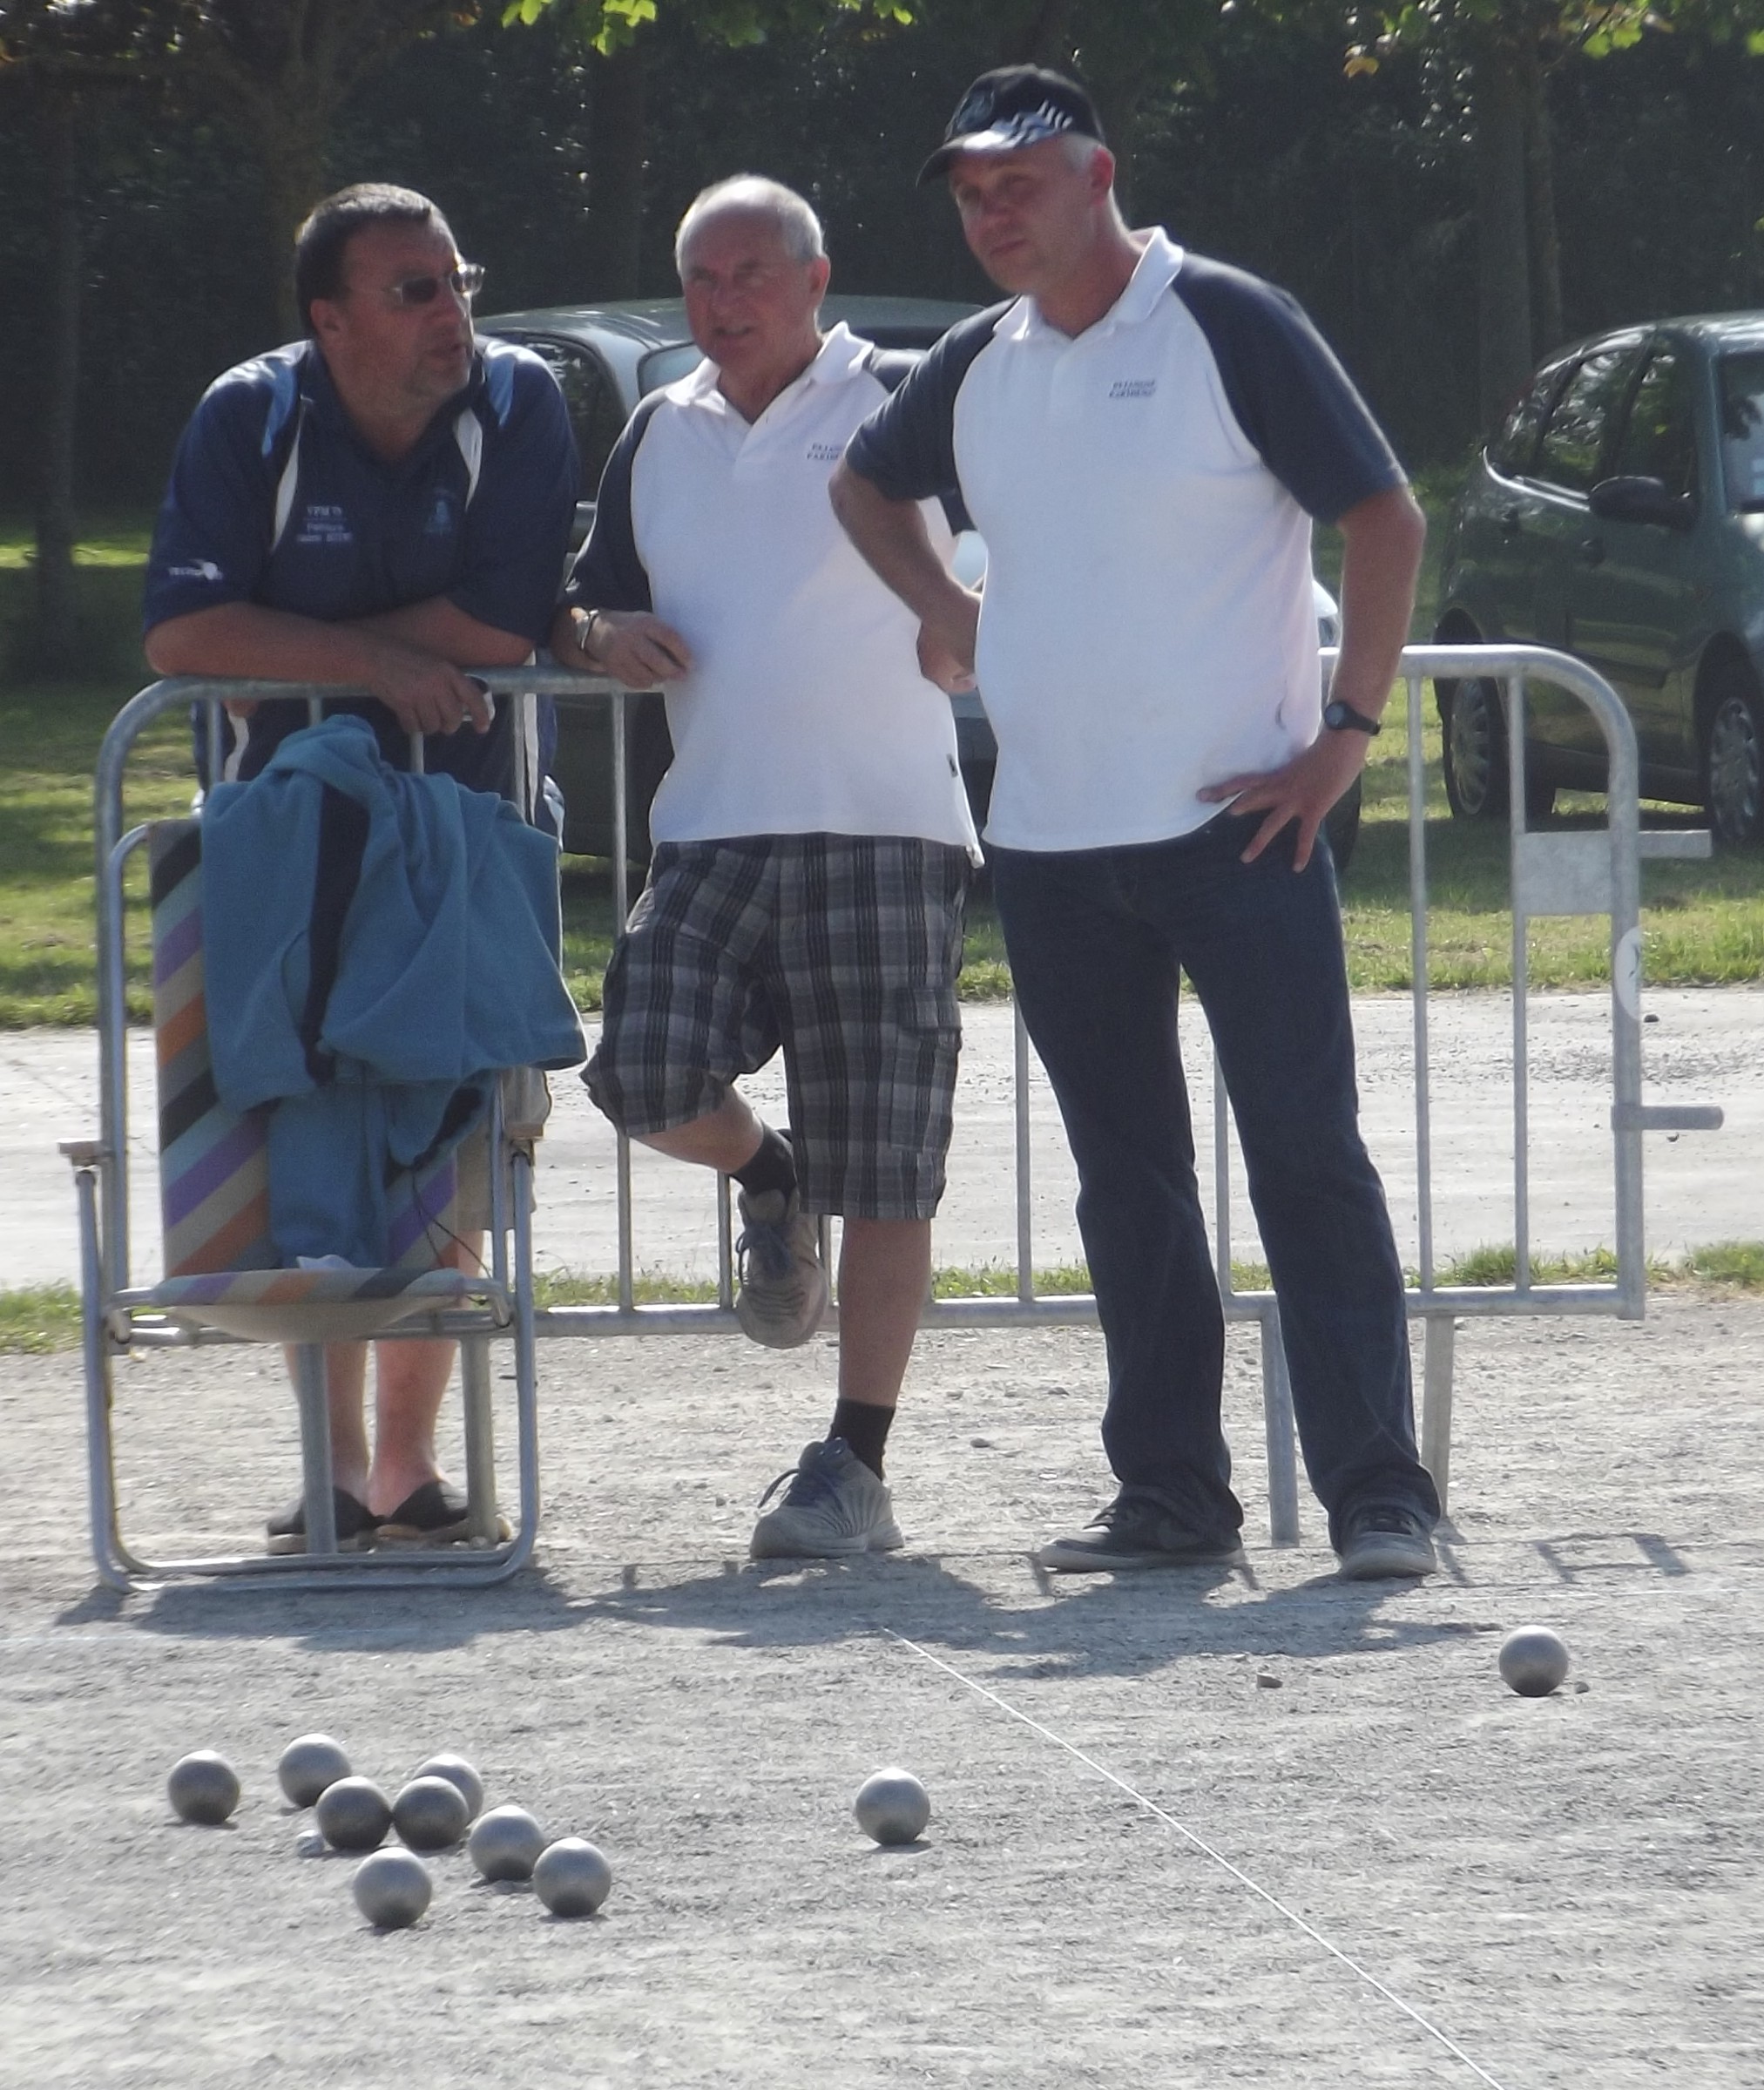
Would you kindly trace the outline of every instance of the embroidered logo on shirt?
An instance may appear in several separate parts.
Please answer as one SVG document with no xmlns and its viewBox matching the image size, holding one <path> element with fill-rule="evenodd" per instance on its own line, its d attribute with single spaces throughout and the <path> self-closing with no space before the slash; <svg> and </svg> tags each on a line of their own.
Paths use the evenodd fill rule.
<svg viewBox="0 0 1764 2090">
<path fill-rule="evenodd" d="M 821 442 L 811 442 L 807 451 L 808 460 L 812 463 L 837 463 L 843 454 L 843 445 Z"/>
<path fill-rule="evenodd" d="M 1153 378 L 1119 378 L 1112 382 L 1107 396 L 1112 400 L 1125 400 L 1148 398 L 1153 396 L 1157 389 L 1157 380 Z"/>
<path fill-rule="evenodd" d="M 437 489 L 424 528 L 424 535 L 431 537 L 449 536 L 454 532 L 455 518 L 452 498 L 445 489 Z"/>
<path fill-rule="evenodd" d="M 212 583 L 219 581 L 223 578 L 222 570 L 212 561 L 199 559 L 189 564 L 172 566 L 168 570 L 169 576 L 175 578 L 189 578 Z"/>
<path fill-rule="evenodd" d="M 302 547 L 341 548 L 352 545 L 355 540 L 344 510 L 340 504 L 311 503 L 306 505 L 301 527 L 294 541 Z"/>
</svg>

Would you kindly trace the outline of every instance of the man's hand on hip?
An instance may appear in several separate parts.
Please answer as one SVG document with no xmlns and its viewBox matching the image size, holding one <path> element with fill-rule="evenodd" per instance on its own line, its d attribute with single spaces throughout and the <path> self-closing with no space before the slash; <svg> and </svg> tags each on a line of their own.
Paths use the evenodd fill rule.
<svg viewBox="0 0 1764 2090">
<path fill-rule="evenodd" d="M 1246 815 L 1263 811 L 1267 815 L 1243 855 L 1242 862 L 1253 862 L 1288 825 L 1296 821 L 1299 829 L 1294 853 L 1294 870 L 1303 870 L 1309 862 L 1317 832 L 1327 815 L 1363 768 L 1369 746 L 1367 736 L 1353 731 L 1325 731 L 1301 754 L 1275 772 L 1237 775 L 1201 789 L 1197 795 L 1204 802 L 1230 803 L 1233 812 Z"/>
<path fill-rule="evenodd" d="M 951 695 L 972 691 L 976 686 L 974 666 L 980 599 L 977 592 L 954 586 L 940 605 L 936 616 L 922 623 L 917 642 L 917 659 L 923 676 Z"/>
</svg>

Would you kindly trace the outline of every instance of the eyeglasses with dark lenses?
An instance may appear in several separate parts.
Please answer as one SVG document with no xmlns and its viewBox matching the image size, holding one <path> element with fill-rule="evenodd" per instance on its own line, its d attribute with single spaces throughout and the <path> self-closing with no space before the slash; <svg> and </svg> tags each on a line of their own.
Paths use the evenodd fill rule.
<svg viewBox="0 0 1764 2090">
<path fill-rule="evenodd" d="M 486 273 L 481 265 L 463 262 L 443 274 L 423 274 L 409 277 L 385 287 L 385 294 L 389 303 L 399 308 L 416 308 L 431 305 L 444 287 L 469 303 L 481 288 Z"/>
</svg>

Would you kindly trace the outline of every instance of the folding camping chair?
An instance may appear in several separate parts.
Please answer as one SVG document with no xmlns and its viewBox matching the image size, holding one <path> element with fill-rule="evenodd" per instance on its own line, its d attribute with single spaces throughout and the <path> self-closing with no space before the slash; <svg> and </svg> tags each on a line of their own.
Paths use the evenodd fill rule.
<svg viewBox="0 0 1764 2090">
<path fill-rule="evenodd" d="M 537 1532 L 538 1500 L 531 1223 L 532 1145 L 542 1113 L 525 1106 L 540 1083 L 527 1069 L 504 1075 L 491 1097 L 491 1268 L 483 1276 L 437 1266 L 437 1248 L 451 1237 L 456 1177 L 451 1156 L 391 1186 L 393 1264 L 373 1271 L 276 1268 L 269 1234 L 266 1114 L 231 1110 L 214 1091 L 204 994 L 199 821 L 158 822 L 109 842 L 100 811 L 100 1012 L 107 1137 L 63 1144 L 75 1168 L 79 1208 L 91 1531 L 95 1561 L 104 1581 L 121 1589 L 177 1576 L 224 1577 L 294 1586 L 483 1585 L 511 1576 L 529 1559 Z M 112 1410 L 112 1361 L 130 1347 L 190 1346 L 219 1340 L 294 1345 L 308 1545 L 306 1552 L 152 1559 L 131 1547 L 119 1530 Z M 402 1333 L 457 1337 L 461 1349 L 470 1544 L 348 1554 L 338 1551 L 332 1494 L 324 1344 Z M 164 1279 L 152 1287 L 129 1285 L 121 878 L 126 856 L 145 842 L 150 862 Z M 503 1539 L 497 1501 L 489 1349 L 498 1336 L 514 1343 L 519 1477 L 519 1525 Z"/>
</svg>

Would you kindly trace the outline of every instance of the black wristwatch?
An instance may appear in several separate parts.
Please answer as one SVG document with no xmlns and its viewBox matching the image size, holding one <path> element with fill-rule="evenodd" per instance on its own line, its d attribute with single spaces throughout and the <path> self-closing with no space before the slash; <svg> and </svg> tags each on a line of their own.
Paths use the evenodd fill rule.
<svg viewBox="0 0 1764 2090">
<path fill-rule="evenodd" d="M 1342 700 L 1333 700 L 1323 707 L 1321 716 L 1324 726 L 1332 730 L 1354 730 L 1370 736 L 1376 736 L 1382 730 L 1381 722 L 1355 710 Z"/>
</svg>

